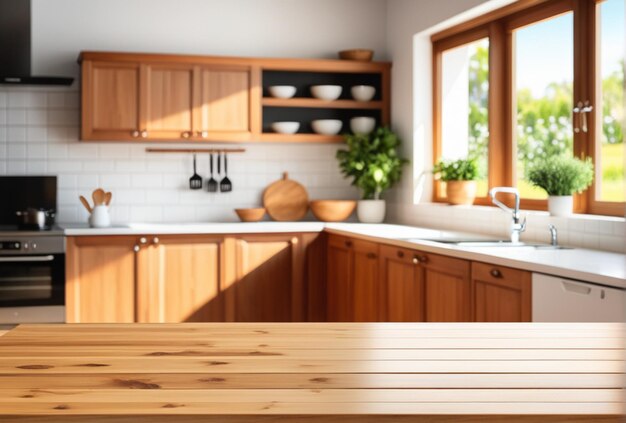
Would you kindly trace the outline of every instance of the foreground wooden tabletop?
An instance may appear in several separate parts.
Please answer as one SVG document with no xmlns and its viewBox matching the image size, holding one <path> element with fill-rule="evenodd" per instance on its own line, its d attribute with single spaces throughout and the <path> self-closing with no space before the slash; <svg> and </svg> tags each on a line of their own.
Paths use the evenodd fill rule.
<svg viewBox="0 0 626 423">
<path fill-rule="evenodd" d="M 0 420 L 14 421 L 103 422 L 294 422 L 298 421 L 367 422 L 409 422 L 621 421 L 624 408 L 625 325 L 615 324 L 422 324 L 340 324 L 210 323 L 206 324 L 48 325 L 22 325 L 0 337 Z"/>
</svg>

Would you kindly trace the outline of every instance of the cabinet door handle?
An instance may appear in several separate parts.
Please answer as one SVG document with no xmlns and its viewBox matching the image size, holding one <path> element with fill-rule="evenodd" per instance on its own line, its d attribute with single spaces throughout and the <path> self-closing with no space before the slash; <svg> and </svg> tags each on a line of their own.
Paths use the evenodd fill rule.
<svg viewBox="0 0 626 423">
<path fill-rule="evenodd" d="M 419 255 L 417 256 L 416 256 L 419 262 L 424 264 L 428 262 L 428 257 L 424 255 Z"/>
<path fill-rule="evenodd" d="M 142 138 L 147 138 L 148 136 L 148 131 L 146 130 L 141 131 L 141 134 L 140 134 Z"/>
<path fill-rule="evenodd" d="M 375 253 L 370 253 L 372 252 L 368 253 L 367 254 L 367 258 L 371 259 L 375 259 L 377 257 Z"/>
<path fill-rule="evenodd" d="M 404 256 L 404 252 L 402 250 L 398 250 L 397 253 L 397 257 L 399 258 L 403 258 Z"/>
<path fill-rule="evenodd" d="M 351 248 L 353 244 L 352 243 L 351 241 L 345 241 L 345 245 L 347 248 Z"/>
<path fill-rule="evenodd" d="M 416 256 L 415 255 L 412 259 L 412 263 L 416 265 L 419 264 L 419 258 Z"/>
<path fill-rule="evenodd" d="M 140 132 L 136 130 L 134 131 L 132 131 L 131 134 L 132 137 L 137 138 L 140 136 Z"/>
<path fill-rule="evenodd" d="M 138 245 L 134 245 L 133 250 L 136 253 L 140 251 L 140 246 Z"/>
<path fill-rule="evenodd" d="M 182 137 L 186 139 L 190 138 L 192 134 L 192 132 L 188 131 L 186 131 L 182 133 Z"/>
<path fill-rule="evenodd" d="M 198 130 L 197 135 L 202 138 L 207 138 L 208 136 L 208 132 L 206 131 L 199 131 Z"/>
<path fill-rule="evenodd" d="M 147 239 L 145 237 L 141 237 L 139 240 L 140 244 L 145 244 L 147 243 Z"/>
<path fill-rule="evenodd" d="M 501 270 L 494 268 L 490 270 L 490 275 L 495 278 L 501 278 L 502 276 Z"/>
<path fill-rule="evenodd" d="M 159 243 L 159 239 L 158 237 L 154 237 L 153 240 L 153 244 L 157 244 Z"/>
</svg>

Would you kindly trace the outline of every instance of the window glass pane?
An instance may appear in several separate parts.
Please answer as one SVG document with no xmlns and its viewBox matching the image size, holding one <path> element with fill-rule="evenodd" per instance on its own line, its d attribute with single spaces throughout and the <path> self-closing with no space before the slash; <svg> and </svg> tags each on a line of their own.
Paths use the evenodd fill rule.
<svg viewBox="0 0 626 423">
<path fill-rule="evenodd" d="M 522 198 L 541 199 L 548 198 L 544 191 L 529 184 L 525 179 L 525 169 L 540 160 L 552 155 L 573 153 L 572 109 L 573 105 L 573 18 L 572 13 L 567 13 L 514 31 L 514 72 L 515 78 L 514 85 L 517 107 L 516 156 L 516 182 Z"/>
<path fill-rule="evenodd" d="M 601 76 L 599 105 L 597 118 L 601 125 L 597 125 L 596 132 L 596 153 L 596 199 L 602 201 L 625 202 L 625 187 L 624 176 L 625 159 L 624 134 L 626 129 L 625 104 L 624 66 L 626 53 L 625 32 L 626 19 L 625 0 L 606 0 L 598 5 L 599 22 L 598 29 L 599 75 Z"/>
<path fill-rule="evenodd" d="M 442 56 L 442 106 L 441 121 L 442 159 L 448 159 L 473 158 L 478 162 L 479 178 L 477 182 L 477 196 L 486 196 L 488 191 L 487 175 L 488 163 L 488 115 L 489 69 L 488 65 L 489 51 L 488 39 L 482 39 L 444 52 Z"/>
</svg>

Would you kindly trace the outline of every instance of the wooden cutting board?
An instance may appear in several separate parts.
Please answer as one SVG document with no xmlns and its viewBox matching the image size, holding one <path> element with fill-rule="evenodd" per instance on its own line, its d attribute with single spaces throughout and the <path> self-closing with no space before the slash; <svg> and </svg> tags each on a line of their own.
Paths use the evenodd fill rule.
<svg viewBox="0 0 626 423">
<path fill-rule="evenodd" d="M 299 183 L 288 178 L 288 173 L 284 171 L 282 179 L 274 182 L 265 189 L 263 196 L 263 204 L 272 219 L 278 221 L 296 221 L 302 219 L 305 215 L 308 209 L 308 195 L 306 189 Z"/>
</svg>

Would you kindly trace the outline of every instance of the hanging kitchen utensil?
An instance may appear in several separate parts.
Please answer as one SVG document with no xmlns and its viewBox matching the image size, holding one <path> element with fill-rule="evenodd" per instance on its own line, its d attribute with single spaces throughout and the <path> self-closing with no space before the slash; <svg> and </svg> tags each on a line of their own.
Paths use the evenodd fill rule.
<svg viewBox="0 0 626 423">
<path fill-rule="evenodd" d="M 207 191 L 210 192 L 217 192 L 218 190 L 218 184 L 216 178 L 215 180 L 213 174 L 214 170 L 213 165 L 214 162 L 213 157 L 213 153 L 211 153 L 210 156 L 210 178 L 207 183 Z"/>
<path fill-rule="evenodd" d="M 224 177 L 221 181 L 220 184 L 220 191 L 223 192 L 228 192 L 232 191 L 232 184 L 230 180 L 227 175 L 228 170 L 227 169 L 227 157 L 226 153 L 223 153 L 224 161 Z"/>
<path fill-rule="evenodd" d="M 293 180 L 288 179 L 288 175 L 285 171 L 281 180 L 271 183 L 265 190 L 263 196 L 263 204 L 272 219 L 278 221 L 294 221 L 299 220 L 306 215 L 308 208 L 308 195 L 306 189 L 299 183 Z"/>
<path fill-rule="evenodd" d="M 194 154 L 193 157 L 193 168 L 194 174 L 190 177 L 189 181 L 189 185 L 190 189 L 194 190 L 201 189 L 202 187 L 203 180 L 201 176 L 197 174 L 196 169 L 196 154 Z"/>
<path fill-rule="evenodd" d="M 89 213 L 93 212 L 92 211 L 92 209 L 88 201 L 85 197 L 81 195 L 79 198 L 82 204 Z"/>
</svg>

